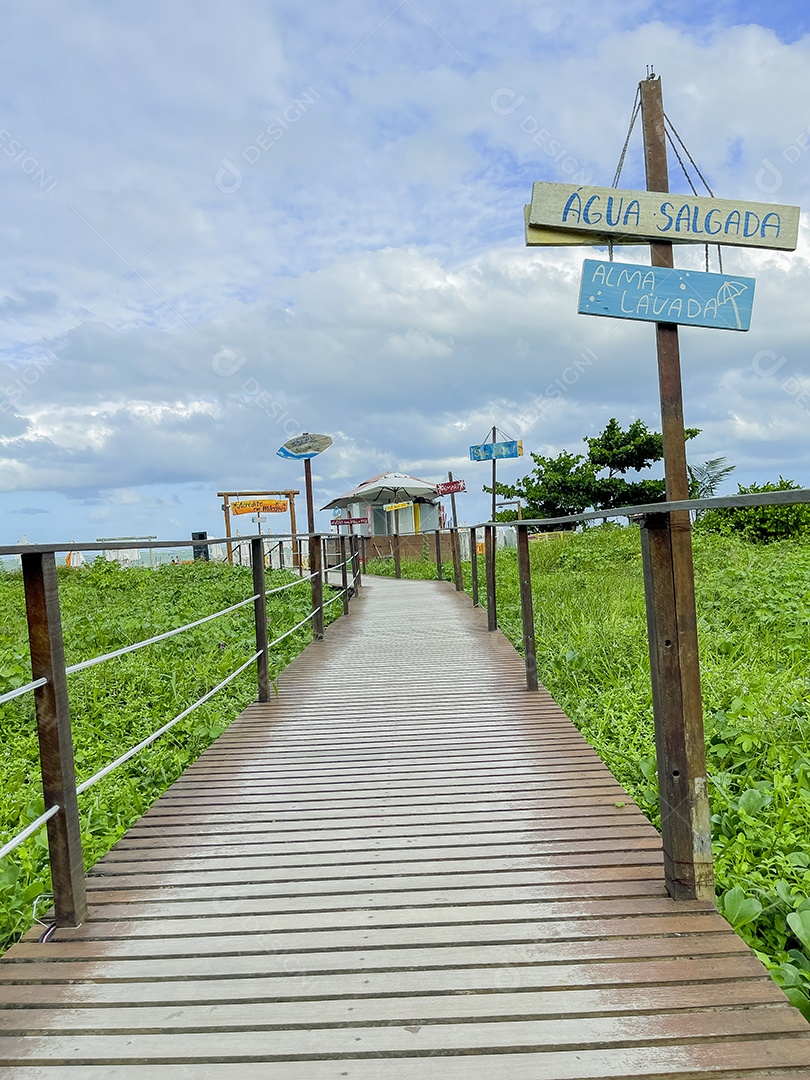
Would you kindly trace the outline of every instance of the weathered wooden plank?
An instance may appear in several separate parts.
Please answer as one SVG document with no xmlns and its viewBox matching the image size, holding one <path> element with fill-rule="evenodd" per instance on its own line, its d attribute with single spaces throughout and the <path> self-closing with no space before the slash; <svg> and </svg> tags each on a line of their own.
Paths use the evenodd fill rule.
<svg viewBox="0 0 810 1080">
<path fill-rule="evenodd" d="M 729 1003 L 741 1005 L 753 999 L 784 1004 L 784 997 L 772 981 L 762 976 L 760 966 L 752 956 L 725 956 L 721 966 L 717 960 L 681 959 L 558 965 L 533 965 L 376 971 L 365 967 L 345 973 L 316 973 L 307 968 L 308 956 L 294 957 L 295 967 L 274 976 L 258 975 L 252 978 L 162 978 L 136 982 L 137 971 L 145 966 L 133 960 L 121 966 L 134 969 L 131 981 L 114 980 L 110 965 L 80 965 L 70 962 L 58 965 L 67 969 L 61 982 L 38 981 L 45 975 L 53 976 L 53 964 L 20 964 L 28 981 L 0 982 L 0 1005 L 69 1007 L 81 1005 L 212 1003 L 231 1001 L 259 1002 L 340 998 L 358 1000 L 358 978 L 362 975 L 362 993 L 366 999 L 413 994 L 449 994 L 519 990 L 541 992 L 545 1003 L 535 1002 L 535 1010 L 559 1015 L 597 1012 L 596 1008 L 580 1008 L 586 994 L 600 993 L 601 1011 L 634 1011 L 640 992 L 665 995 L 662 1005 L 655 1005 L 655 1011 L 685 1007 L 681 990 L 701 992 L 719 988 L 733 994 L 740 985 L 743 996 Z"/>
<path fill-rule="evenodd" d="M 527 1052 L 504 1055 L 492 1053 L 418 1056 L 405 1054 L 394 1057 L 381 1054 L 372 1059 L 340 1058 L 330 1060 L 239 1062 L 239 1080 L 379 1080 L 384 1076 L 417 1077 L 421 1080 L 494 1080 L 506 1075 L 511 1080 L 627 1080 L 628 1076 L 656 1080 L 750 1080 L 776 1076 L 780 1080 L 807 1080 L 807 1053 L 805 1040 L 781 1039 L 750 1041 L 731 1041 L 710 1045 L 667 1045 L 541 1053 Z M 10 1067 L 3 1075 L 10 1080 L 223 1080 L 221 1064 L 195 1061 L 191 1064 L 59 1065 L 29 1065 Z"/>
<path fill-rule="evenodd" d="M 186 986 L 173 983 L 158 1005 L 141 1005 L 136 987 L 131 986 L 124 1008 L 84 1002 L 82 1007 L 19 1007 L 0 1011 L 0 1036 L 24 1036 L 68 1030 L 77 1034 L 112 1035 L 123 1029 L 131 1033 L 233 1032 L 285 1028 L 316 1028 L 339 1024 L 356 1031 L 359 1024 L 430 1024 L 445 1020 L 477 1020 L 487 1024 L 527 1018 L 544 1021 L 617 1016 L 628 1013 L 662 1015 L 695 1010 L 755 1010 L 760 1006 L 777 1006 L 786 1011 L 785 997 L 770 980 L 762 979 L 737 982 L 558 991 L 534 991 L 524 988 L 518 993 L 498 990 L 490 985 L 472 994 L 449 993 L 409 996 L 396 992 L 382 998 L 356 996 L 364 980 L 354 979 L 354 988 L 339 996 L 311 1001 L 262 1001 L 256 997 L 248 1003 L 229 1003 L 216 1000 L 209 990 L 203 1003 L 186 1000 Z M 754 1028 L 762 1013 L 755 1011 L 748 1018 Z"/>
<path fill-rule="evenodd" d="M 81 1034 L 66 1036 L 54 1034 L 44 1038 L 0 1036 L 0 1062 L 5 1063 L 21 1058 L 43 1063 L 67 1059 L 84 1064 L 195 1060 L 222 1064 L 253 1060 L 289 1062 L 295 1060 L 344 1056 L 359 1057 L 393 1053 L 446 1054 L 490 1050 L 513 1055 L 516 1050 L 542 1050 L 547 1053 L 567 1049 L 585 1050 L 609 1046 L 650 1046 L 702 1039 L 735 1038 L 781 1034 L 801 1036 L 807 1025 L 798 1012 L 786 1006 L 700 1013 L 601 1017 L 581 1016 L 574 1020 L 499 1021 L 457 1024 L 439 1022 L 387 1027 L 362 1026 L 319 1027 L 302 1030 L 251 1030 L 141 1035 L 136 1041 L 128 1037 Z M 810 1039 L 804 1039 L 806 1053 L 810 1056 Z"/>
</svg>

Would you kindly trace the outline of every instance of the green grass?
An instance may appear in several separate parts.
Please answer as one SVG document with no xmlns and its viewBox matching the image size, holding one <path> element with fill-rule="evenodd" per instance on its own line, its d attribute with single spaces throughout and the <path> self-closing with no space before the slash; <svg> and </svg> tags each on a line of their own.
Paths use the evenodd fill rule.
<svg viewBox="0 0 810 1080">
<path fill-rule="evenodd" d="M 67 677 L 79 783 L 189 706 L 256 652 L 252 604 L 160 643 Z M 67 664 L 76 663 L 188 623 L 252 596 L 251 569 L 204 562 L 148 568 L 121 568 L 115 563 L 98 560 L 83 569 L 59 568 L 58 577 Z M 86 866 L 92 865 L 256 696 L 255 664 L 157 741 L 85 793 L 79 799 Z M 3 739 L 0 745 L 0 844 L 43 812 L 33 700 L 30 694 L 0 706 Z M 45 828 L 0 862 L 0 950 L 30 926 L 34 899 L 50 890 Z M 31 680 L 21 574 L 0 572 L 0 694 Z M 308 615 L 311 605 L 310 585 L 307 581 L 268 599 L 270 641 Z M 270 651 L 270 671 L 275 676 L 312 638 L 308 623 Z M 289 571 L 275 571 L 267 574 L 267 589 L 295 579 Z M 327 623 L 340 615 L 339 602 L 325 609 Z"/>
<path fill-rule="evenodd" d="M 696 586 L 715 865 L 719 905 L 736 929 L 760 955 L 793 1002 L 810 1017 L 810 581 L 810 543 L 802 539 L 762 545 L 695 531 Z M 659 822 L 649 662 L 639 536 L 637 529 L 608 526 L 530 544 L 540 679 L 653 822 Z M 497 554 L 496 579 L 499 624 L 518 649 L 522 648 L 516 553 L 507 549 Z M 403 562 L 403 576 L 431 576 L 426 568 Z M 485 603 L 483 559 L 479 561 L 480 596 Z M 470 567 L 464 566 L 468 592 Z"/>
</svg>

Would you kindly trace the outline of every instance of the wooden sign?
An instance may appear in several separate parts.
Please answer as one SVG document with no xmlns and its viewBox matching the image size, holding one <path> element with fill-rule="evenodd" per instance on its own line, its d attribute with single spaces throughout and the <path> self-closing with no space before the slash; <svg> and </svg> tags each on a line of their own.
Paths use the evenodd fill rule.
<svg viewBox="0 0 810 1080">
<path fill-rule="evenodd" d="M 754 278 L 586 259 L 583 264 L 578 309 L 579 313 L 617 318 L 746 331 L 750 328 L 755 282 Z"/>
<path fill-rule="evenodd" d="M 406 502 L 395 503 L 384 505 L 384 511 L 395 511 L 407 508 L 411 506 L 412 504 L 406 501 Z"/>
<path fill-rule="evenodd" d="M 316 456 L 333 444 L 330 436 L 306 432 L 286 442 L 277 452 L 277 456 L 288 458 L 308 460 Z"/>
<path fill-rule="evenodd" d="M 469 450 L 471 460 L 480 461 L 523 456 L 523 444 L 521 439 L 512 441 L 496 442 L 470 446 Z"/>
<path fill-rule="evenodd" d="M 442 496 L 462 492 L 466 492 L 466 484 L 464 480 L 456 479 L 436 484 L 436 492 L 438 496 Z"/>
<path fill-rule="evenodd" d="M 230 511 L 235 515 L 247 514 L 282 513 L 288 512 L 288 500 L 268 500 L 256 499 L 247 501 L 239 501 L 230 503 Z"/>
<path fill-rule="evenodd" d="M 595 235 L 594 233 L 532 225 L 529 220 L 530 216 L 531 206 L 526 203 L 524 210 L 525 242 L 526 246 L 554 247 L 567 246 L 606 246 L 610 243 L 622 245 L 633 245 L 637 246 L 645 244 L 645 240 L 631 237 L 619 236 Z"/>
<path fill-rule="evenodd" d="M 635 191 L 545 182 L 534 182 L 528 225 L 592 234 L 613 239 L 617 237 L 634 238 L 637 242 L 663 241 L 767 248 L 781 250 L 795 250 L 798 241 L 799 207 L 674 194 L 650 191 Z"/>
</svg>

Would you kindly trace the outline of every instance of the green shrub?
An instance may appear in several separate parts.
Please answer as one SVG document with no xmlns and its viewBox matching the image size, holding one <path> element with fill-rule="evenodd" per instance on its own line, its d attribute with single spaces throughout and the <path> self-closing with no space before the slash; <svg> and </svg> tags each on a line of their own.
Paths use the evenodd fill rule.
<svg viewBox="0 0 810 1080">
<path fill-rule="evenodd" d="M 803 535 L 810 535 L 810 504 L 802 503 L 754 507 L 732 507 L 710 510 L 700 514 L 695 526 L 699 532 L 715 532 L 727 535 L 736 534 L 753 543 L 767 543 Z M 800 489 L 800 485 L 780 477 L 778 483 L 752 484 L 746 487 L 738 484 L 738 494 L 794 490 Z"/>
</svg>

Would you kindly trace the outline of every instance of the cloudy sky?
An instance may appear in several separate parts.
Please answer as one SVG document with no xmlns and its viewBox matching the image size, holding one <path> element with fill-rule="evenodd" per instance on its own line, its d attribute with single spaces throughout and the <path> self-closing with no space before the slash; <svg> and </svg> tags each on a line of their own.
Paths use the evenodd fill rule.
<svg viewBox="0 0 810 1080">
<path fill-rule="evenodd" d="M 485 440 L 492 425 L 536 452 L 576 450 L 612 416 L 659 425 L 653 326 L 577 315 L 579 268 L 596 250 L 526 249 L 521 211 L 535 179 L 611 184 L 638 83 L 651 63 L 662 77 L 666 110 L 717 196 L 810 206 L 810 10 L 803 0 L 621 0 L 500 0 L 346 0 L 341 5 L 281 0 L 136 2 L 9 0 L 2 12 L 0 380 L 0 543 L 154 534 L 169 540 L 199 529 L 222 535 L 217 490 L 302 487 L 302 468 L 275 456 L 280 443 L 304 430 L 332 434 L 334 446 L 314 462 L 318 506 L 375 473 L 394 468 L 436 481 L 450 470 L 468 481 L 459 516 L 470 523 L 486 516 L 488 466 L 469 462 L 468 446 Z M 687 328 L 680 333 L 687 423 L 703 429 L 689 449 L 695 462 L 723 454 L 736 465 L 735 483 L 787 477 L 810 484 L 810 350 L 802 321 L 810 288 L 806 215 L 799 249 L 791 254 L 726 248 L 725 271 L 758 278 L 750 333 Z M 621 186 L 643 187 L 639 128 L 631 140 Z M 680 249 L 677 265 L 702 267 L 703 249 Z M 527 471 L 524 460 L 502 465 L 504 480 Z M 688 190 L 676 161 L 670 161 L 673 190 Z M 642 247 L 624 249 L 621 258 L 648 260 Z"/>
</svg>

